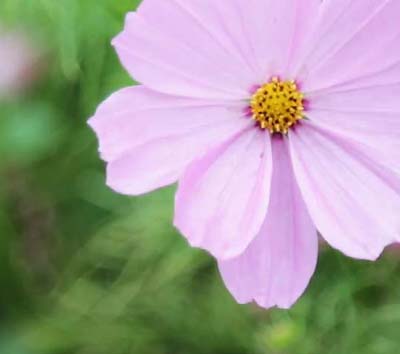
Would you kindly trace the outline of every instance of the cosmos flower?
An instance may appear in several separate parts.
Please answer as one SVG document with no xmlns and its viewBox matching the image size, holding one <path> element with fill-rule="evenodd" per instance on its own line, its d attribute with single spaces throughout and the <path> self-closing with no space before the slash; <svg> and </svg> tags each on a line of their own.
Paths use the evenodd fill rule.
<svg viewBox="0 0 400 354">
<path fill-rule="evenodd" d="M 37 74 L 36 70 L 39 55 L 39 51 L 32 44 L 25 35 L 21 32 L 5 30 L 0 27 L 0 98 L 5 97 L 9 98 L 19 93 L 28 86 L 34 79 Z"/>
<path fill-rule="evenodd" d="M 353 258 L 375 260 L 387 245 L 399 239 L 400 223 L 400 98 L 400 0 L 390 0 L 144 0 L 136 12 L 127 15 L 125 29 L 113 42 L 124 66 L 141 85 L 124 89 L 114 94 L 101 105 L 90 123 L 99 138 L 101 155 L 107 163 L 107 182 L 115 191 L 131 195 L 138 195 L 179 181 L 175 209 L 175 225 L 193 246 L 203 248 L 215 256 L 226 285 L 239 303 L 255 302 L 264 307 L 290 307 L 304 291 L 315 269 L 318 252 L 318 231 L 332 247 Z"/>
</svg>

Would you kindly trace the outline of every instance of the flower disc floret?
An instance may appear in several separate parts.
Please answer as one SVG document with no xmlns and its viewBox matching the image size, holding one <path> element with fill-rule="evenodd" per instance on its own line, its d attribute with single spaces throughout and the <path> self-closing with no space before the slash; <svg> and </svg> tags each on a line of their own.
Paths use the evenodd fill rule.
<svg viewBox="0 0 400 354">
<path fill-rule="evenodd" d="M 257 122 L 262 129 L 268 129 L 271 134 L 279 133 L 286 134 L 290 128 L 304 118 L 304 95 L 299 91 L 295 81 L 282 81 L 275 76 L 271 81 L 259 88 L 252 97 L 250 105 L 251 107 L 252 118 Z"/>
</svg>

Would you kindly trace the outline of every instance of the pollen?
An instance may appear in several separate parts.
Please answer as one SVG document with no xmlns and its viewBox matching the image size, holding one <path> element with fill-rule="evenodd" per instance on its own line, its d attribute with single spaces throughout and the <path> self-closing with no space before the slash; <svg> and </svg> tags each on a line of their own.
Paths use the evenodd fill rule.
<svg viewBox="0 0 400 354">
<path fill-rule="evenodd" d="M 278 77 L 274 77 L 269 82 L 258 89 L 252 96 L 250 104 L 252 118 L 257 122 L 261 129 L 267 129 L 272 134 L 278 133 L 283 134 L 287 134 L 290 128 L 297 124 L 300 120 L 304 119 L 304 96 L 299 90 L 295 81 L 281 81 Z"/>
</svg>

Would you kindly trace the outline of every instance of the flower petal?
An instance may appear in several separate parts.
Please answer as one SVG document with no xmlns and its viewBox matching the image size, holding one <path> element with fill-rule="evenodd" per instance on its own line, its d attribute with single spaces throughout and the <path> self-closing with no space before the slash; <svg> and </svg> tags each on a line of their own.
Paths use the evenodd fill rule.
<svg viewBox="0 0 400 354">
<path fill-rule="evenodd" d="M 97 133 L 102 157 L 109 163 L 107 169 L 107 181 L 112 188 L 122 193 L 135 195 L 145 193 L 149 191 L 175 182 L 189 163 L 216 145 L 220 144 L 247 127 L 251 122 L 244 118 L 238 107 L 226 106 L 221 103 L 212 103 L 205 101 L 181 98 L 160 94 L 141 86 L 137 86 L 124 89 L 114 94 L 101 105 L 89 123 Z"/>
<path fill-rule="evenodd" d="M 273 159 L 274 169 L 272 178 L 271 197 L 268 213 L 260 232 L 243 254 L 236 258 L 231 260 L 219 262 L 220 271 L 227 287 L 239 303 L 247 303 L 254 300 L 261 306 L 267 308 L 275 306 L 282 308 L 289 308 L 301 295 L 307 286 L 316 267 L 318 251 L 318 239 L 315 227 L 310 218 L 295 180 L 287 147 L 284 139 L 273 139 Z"/>
<path fill-rule="evenodd" d="M 215 1 L 211 0 L 174 0 L 168 1 L 144 0 L 136 13 L 128 14 L 124 31 L 113 41 L 122 62 L 133 77 L 143 84 L 161 92 L 191 97 L 228 99 L 246 98 L 251 87 L 258 83 L 262 84 L 273 75 L 285 74 L 285 70 L 289 64 L 288 59 L 296 53 L 303 43 L 303 34 L 307 30 L 310 19 L 314 18 L 319 5 L 319 0 L 246 0 Z"/>
<path fill-rule="evenodd" d="M 204 248 L 220 259 L 232 258 L 242 253 L 258 232 L 265 217 L 268 208 L 272 163 L 271 151 L 269 134 L 253 128 L 220 146 L 201 159 L 194 162 L 188 169 L 180 182 L 176 197 L 175 220 L 175 225 L 188 239 L 192 246 Z"/>
<path fill-rule="evenodd" d="M 320 109 L 336 111 L 358 112 L 361 113 L 365 112 L 374 113 L 378 115 L 381 113 L 393 113 L 400 114 L 400 107 L 398 99 L 400 94 L 400 80 L 398 83 L 388 84 L 378 84 L 366 87 L 356 87 L 340 90 L 326 90 L 328 91 L 307 95 L 312 109 Z"/>
<path fill-rule="evenodd" d="M 316 124 L 338 134 L 343 137 L 361 143 L 365 149 L 370 148 L 370 154 L 375 155 L 375 159 L 390 169 L 400 172 L 400 119 L 400 107 L 398 102 L 400 95 L 400 83 L 390 83 L 392 78 L 386 73 L 367 77 L 321 91 L 309 94 L 310 109 L 307 113 L 308 117 Z M 400 80 L 400 64 L 395 68 L 389 71 L 396 74 Z"/>
<path fill-rule="evenodd" d="M 323 0 L 321 10 L 313 40 L 310 40 L 309 55 L 305 58 L 300 76 L 304 77 L 303 89 L 307 91 L 316 91 L 369 76 L 379 75 L 394 66 L 400 64 L 400 28 L 398 21 L 400 10 L 400 2 L 396 0 Z M 400 70 L 397 69 L 396 81 L 400 80 Z"/>
<path fill-rule="evenodd" d="M 313 27 L 320 5 L 320 0 L 266 0 L 262 1 L 258 0 L 233 0 L 228 4 L 224 4 L 225 9 L 235 7 L 239 10 L 239 19 L 231 26 L 232 28 L 238 27 L 244 34 L 250 46 L 249 55 L 255 58 L 260 75 L 259 79 L 264 80 L 269 79 L 272 76 L 281 75 L 288 79 L 294 79 L 293 70 L 297 60 L 301 55 Z M 241 35 L 237 32 L 236 37 Z M 263 80 L 259 84 L 264 84 Z M 236 24 L 240 23 L 241 27 Z"/>
<path fill-rule="evenodd" d="M 320 130 L 310 122 L 306 122 L 290 133 L 290 145 L 293 164 L 298 183 L 311 216 L 317 228 L 324 238 L 334 247 L 351 257 L 363 259 L 376 259 L 381 253 L 384 247 L 399 239 L 400 225 L 399 221 L 400 200 L 396 185 L 392 179 L 393 175 L 384 170 L 380 170 L 375 166 L 359 151 L 350 144 L 344 142 L 334 135 Z"/>
<path fill-rule="evenodd" d="M 331 110 L 316 109 L 312 109 L 308 114 L 314 125 L 336 134 L 342 138 L 354 143 L 361 144 L 364 153 L 369 155 L 375 162 L 383 165 L 390 170 L 400 173 L 400 123 L 399 114 L 391 113 L 351 112 Z"/>
<path fill-rule="evenodd" d="M 188 97 L 228 99 L 242 99 L 248 97 L 248 90 L 256 81 L 256 75 L 241 58 L 234 54 L 231 48 L 225 48 L 225 43 L 208 31 L 207 25 L 194 14 L 176 1 L 151 1 L 144 1 L 137 13 L 131 13 L 127 15 L 124 31 L 115 38 L 113 42 L 124 66 L 134 78 L 143 84 L 161 92 Z M 157 10 L 151 10 L 155 5 Z"/>
</svg>

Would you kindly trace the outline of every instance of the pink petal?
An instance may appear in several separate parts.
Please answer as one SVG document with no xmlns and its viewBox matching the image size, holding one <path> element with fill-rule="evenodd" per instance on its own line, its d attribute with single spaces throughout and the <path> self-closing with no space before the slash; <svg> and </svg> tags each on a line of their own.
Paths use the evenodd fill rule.
<svg viewBox="0 0 400 354">
<path fill-rule="evenodd" d="M 211 152 L 203 158 L 194 162 L 188 169 L 180 181 L 176 198 L 175 225 L 188 239 L 192 246 L 204 248 L 220 259 L 232 258 L 242 253 L 258 232 L 265 217 L 268 208 L 270 184 L 272 166 L 270 141 L 269 134 L 252 128 L 251 129 Z"/>
<path fill-rule="evenodd" d="M 353 87 L 334 90 L 329 90 L 322 92 L 308 95 L 307 97 L 311 104 L 311 109 L 319 109 L 337 111 L 343 111 L 361 113 L 366 112 L 378 114 L 383 113 L 400 113 L 400 107 L 398 100 L 400 93 L 400 81 L 396 83 L 386 84 L 375 84 L 365 87 Z"/>
<path fill-rule="evenodd" d="M 102 157 L 109 163 L 107 169 L 107 183 L 114 189 L 122 193 L 137 195 L 175 182 L 189 163 L 194 159 L 203 154 L 214 146 L 223 142 L 247 127 L 250 122 L 242 116 L 239 108 L 197 100 L 181 98 L 160 94 L 140 86 L 124 89 L 114 94 L 101 105 L 93 118 L 89 122 L 98 135 Z"/>
<path fill-rule="evenodd" d="M 301 76 L 306 76 L 303 86 L 306 91 L 316 91 L 368 76 L 378 75 L 394 66 L 400 64 L 400 28 L 399 24 L 400 2 L 396 0 L 323 0 L 314 38 L 310 41 L 309 54 L 304 61 Z M 396 80 L 400 80 L 400 71 L 397 69 Z"/>
<path fill-rule="evenodd" d="M 232 49 L 225 49 L 225 43 L 220 40 L 207 30 L 207 23 L 198 22 L 196 15 L 185 10 L 174 1 L 155 1 L 151 1 L 144 1 L 137 13 L 131 13 L 127 15 L 124 31 L 115 38 L 113 42 L 123 64 L 133 77 L 143 84 L 161 92 L 183 96 L 203 98 L 234 99 L 242 99 L 248 97 L 248 90 L 256 81 L 256 75 L 237 54 L 232 55 Z M 150 7 L 155 7 L 154 12 Z"/>
<path fill-rule="evenodd" d="M 258 68 L 260 84 L 272 76 L 281 75 L 288 79 L 293 77 L 293 68 L 301 55 L 313 26 L 320 4 L 320 0 L 245 0 L 233 0 L 223 2 L 213 1 L 214 4 L 222 3 L 225 12 L 235 8 L 239 18 L 232 21 L 230 28 L 236 38 L 244 38 L 243 43 L 247 40 L 249 48 L 247 52 L 249 57 L 254 57 Z"/>
<path fill-rule="evenodd" d="M 246 303 L 255 300 L 259 305 L 267 308 L 275 306 L 283 308 L 288 308 L 296 301 L 306 288 L 315 269 L 318 255 L 318 240 L 316 230 L 308 214 L 294 177 L 290 159 L 285 140 L 277 138 L 273 140 L 273 159 L 274 169 L 272 180 L 271 198 L 267 216 L 260 232 L 243 254 L 236 258 L 231 260 L 219 262 L 220 271 L 228 288 L 239 303 Z"/>
<path fill-rule="evenodd" d="M 380 170 L 350 143 L 346 143 L 336 136 L 323 131 L 314 126 L 311 122 L 306 122 L 290 135 L 290 146 L 295 174 L 311 216 L 320 233 L 331 245 L 351 257 L 365 259 L 376 259 L 381 253 L 384 247 L 399 238 L 400 227 L 398 211 L 400 207 L 400 199 L 397 191 L 398 183 L 393 179 L 394 175 L 384 170 Z"/>
<path fill-rule="evenodd" d="M 312 120 L 314 125 L 336 134 L 342 138 L 352 142 L 360 144 L 365 154 L 368 154 L 375 162 L 383 165 L 390 170 L 400 172 L 400 123 L 399 114 L 391 113 L 352 112 L 314 109 L 308 112 L 308 117 Z"/>
<path fill-rule="evenodd" d="M 157 139 L 172 135 L 182 135 L 194 132 L 209 126 L 217 125 L 232 121 L 241 123 L 242 117 L 240 102 L 236 108 L 232 103 L 228 103 L 185 98 L 166 95 L 155 92 L 143 86 L 133 86 L 121 90 L 113 94 L 100 105 L 95 115 L 89 122 L 99 136 L 100 150 L 103 158 L 107 161 L 114 160 L 131 149 Z M 232 112 L 227 112 L 228 108 Z"/>
<path fill-rule="evenodd" d="M 137 12 L 128 14 L 124 31 L 113 41 L 121 61 L 134 78 L 145 85 L 162 92 L 193 97 L 228 99 L 247 98 L 249 89 L 255 84 L 262 84 L 273 75 L 284 74 L 286 69 L 290 64 L 288 58 L 295 56 L 303 45 L 304 33 L 309 30 L 309 21 L 315 17 L 320 0 L 246 0 L 227 0 L 223 1 L 205 0 L 174 0 L 168 1 L 144 0 Z"/>
<path fill-rule="evenodd" d="M 391 76 L 386 72 L 379 75 L 371 76 L 309 95 L 310 109 L 308 113 L 308 118 L 318 125 L 336 133 L 343 137 L 362 144 L 365 149 L 369 148 L 370 154 L 375 155 L 375 160 L 385 165 L 390 169 L 400 172 L 400 118 L 400 107 L 398 103 L 400 95 L 400 83 L 390 82 L 397 75 Z M 389 71 L 396 75 L 396 69 L 400 73 L 400 64 L 395 69 Z"/>
</svg>

